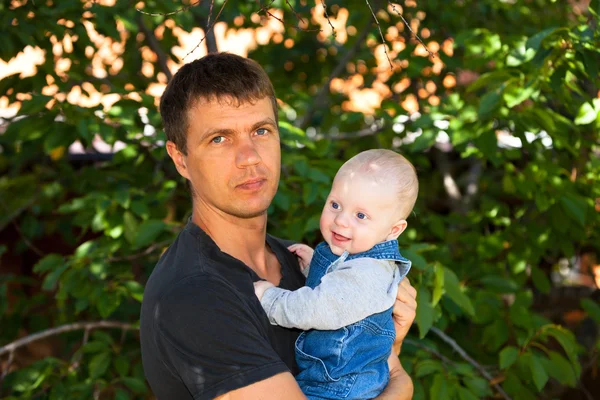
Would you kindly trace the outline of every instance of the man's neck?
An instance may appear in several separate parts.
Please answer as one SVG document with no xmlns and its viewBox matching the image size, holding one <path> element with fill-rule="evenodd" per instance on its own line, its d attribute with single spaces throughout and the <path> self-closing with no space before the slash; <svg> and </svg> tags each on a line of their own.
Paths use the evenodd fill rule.
<svg viewBox="0 0 600 400">
<path fill-rule="evenodd" d="M 240 218 L 206 209 L 202 206 L 194 205 L 192 221 L 207 233 L 222 251 L 243 262 L 257 273 L 261 277 L 265 279 L 276 271 L 271 271 L 272 263 L 268 262 L 273 258 L 266 244 L 266 236 L 267 214 L 265 213 L 253 218 Z"/>
</svg>

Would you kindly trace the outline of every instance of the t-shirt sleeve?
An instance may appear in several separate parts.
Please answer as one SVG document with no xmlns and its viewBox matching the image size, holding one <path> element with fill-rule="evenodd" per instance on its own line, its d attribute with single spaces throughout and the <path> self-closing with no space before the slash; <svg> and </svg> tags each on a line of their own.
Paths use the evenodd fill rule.
<svg viewBox="0 0 600 400">
<path fill-rule="evenodd" d="M 289 370 L 269 343 L 268 334 L 246 301 L 224 283 L 214 278 L 203 276 L 188 279 L 174 286 L 159 302 L 154 315 L 156 347 L 166 365 L 180 377 L 194 399 L 210 399 Z"/>
</svg>

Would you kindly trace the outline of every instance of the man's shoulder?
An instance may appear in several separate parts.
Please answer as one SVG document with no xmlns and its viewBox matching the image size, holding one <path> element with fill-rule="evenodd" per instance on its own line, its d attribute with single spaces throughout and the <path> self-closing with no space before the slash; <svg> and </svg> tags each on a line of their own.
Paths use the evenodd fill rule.
<svg viewBox="0 0 600 400">
<path fill-rule="evenodd" d="M 276 243 L 280 246 L 286 249 L 290 246 L 294 244 L 299 243 L 297 241 L 279 238 L 270 234 L 267 234 L 268 238 L 272 239 L 272 241 Z"/>
</svg>

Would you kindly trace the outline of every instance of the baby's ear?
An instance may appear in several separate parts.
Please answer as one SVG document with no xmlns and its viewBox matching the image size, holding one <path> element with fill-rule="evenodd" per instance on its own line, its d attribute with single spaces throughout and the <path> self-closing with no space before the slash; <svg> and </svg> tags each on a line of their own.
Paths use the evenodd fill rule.
<svg viewBox="0 0 600 400">
<path fill-rule="evenodd" d="M 394 224 L 391 229 L 390 233 L 387 238 L 387 240 L 394 240 L 396 239 L 403 233 L 407 226 L 407 221 L 403 219 Z"/>
</svg>

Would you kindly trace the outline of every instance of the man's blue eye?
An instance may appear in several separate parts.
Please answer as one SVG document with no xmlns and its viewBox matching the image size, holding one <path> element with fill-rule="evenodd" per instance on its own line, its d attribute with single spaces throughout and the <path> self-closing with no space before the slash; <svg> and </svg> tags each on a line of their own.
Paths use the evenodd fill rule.
<svg viewBox="0 0 600 400">
<path fill-rule="evenodd" d="M 217 136 L 210 140 L 214 143 L 218 144 L 223 142 L 224 138 L 223 136 Z"/>
<path fill-rule="evenodd" d="M 332 208 L 337 210 L 338 208 L 339 210 L 339 204 L 335 202 L 332 202 L 331 204 Z"/>
<path fill-rule="evenodd" d="M 364 213 L 360 212 L 358 213 L 357 214 L 357 218 L 362 219 L 360 220 L 365 219 L 366 219 L 366 215 Z"/>
<path fill-rule="evenodd" d="M 268 130 L 264 128 L 261 128 L 257 130 L 256 133 L 261 136 L 267 134 L 268 132 Z"/>
</svg>

